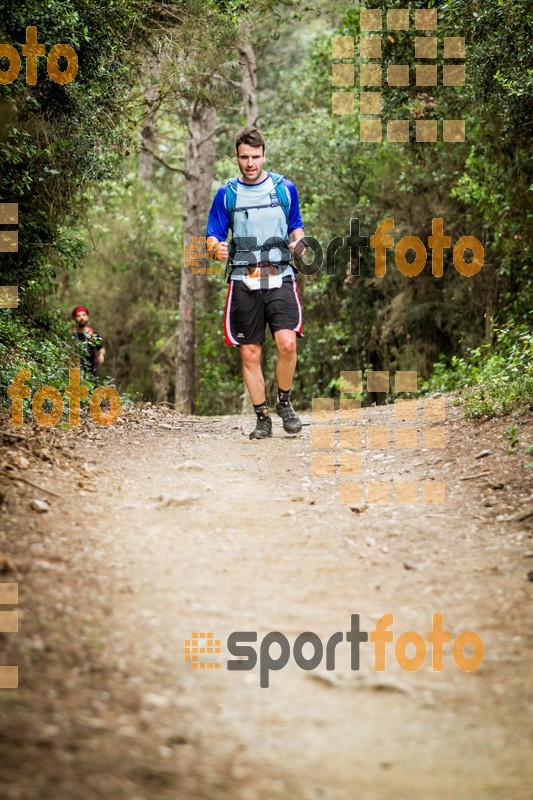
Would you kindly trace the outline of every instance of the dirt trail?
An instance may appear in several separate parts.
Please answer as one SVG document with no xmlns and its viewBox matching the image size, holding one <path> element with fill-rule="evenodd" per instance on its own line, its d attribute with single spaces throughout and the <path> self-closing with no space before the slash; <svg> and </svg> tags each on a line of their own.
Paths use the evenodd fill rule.
<svg viewBox="0 0 533 800">
<path fill-rule="evenodd" d="M 12 556 L 17 572 L 2 577 L 20 582 L 21 633 L 2 635 L 7 649 L 0 662 L 20 664 L 20 689 L 0 693 L 4 760 L 3 795 L 10 800 L 150 800 L 218 798 L 309 800 L 531 799 L 531 691 L 527 648 L 532 584 L 526 580 L 532 532 L 528 521 L 507 521 L 507 517 L 532 503 L 522 457 L 508 456 L 504 422 L 466 423 L 449 403 L 445 450 L 367 450 L 363 458 L 364 480 L 446 480 L 447 505 L 370 505 L 357 513 L 339 502 L 339 478 L 311 475 L 311 417 L 298 438 L 284 435 L 279 422 L 273 440 L 249 442 L 250 417 L 193 418 L 144 412 L 113 428 L 66 432 L 63 437 L 76 456 L 60 470 L 35 461 L 25 476 L 63 496 L 49 496 L 50 512 L 40 515 L 26 511 L 30 499 L 48 495 L 13 481 L 4 499 L 9 513 L 0 549 Z M 393 644 L 387 646 L 387 671 L 376 674 L 371 643 L 361 645 L 361 670 L 350 671 L 349 644 L 338 645 L 336 671 L 298 669 L 292 658 L 283 670 L 271 673 L 269 689 L 259 687 L 259 670 L 228 672 L 226 641 L 232 631 L 257 631 L 259 643 L 270 630 L 282 632 L 292 644 L 300 632 L 313 631 L 325 642 L 335 631 L 348 631 L 353 613 L 360 614 L 362 630 L 371 631 L 382 614 L 394 613 L 393 635 L 416 629 L 427 639 L 433 613 L 442 613 L 453 638 L 464 629 L 476 630 L 485 643 L 485 659 L 478 671 L 461 672 L 446 646 L 443 672 L 432 672 L 430 651 L 422 669 L 410 673 L 395 665 Z M 195 631 L 211 631 L 222 641 L 221 668 L 194 670 L 184 661 L 183 642 Z M 392 426 L 393 406 L 366 409 L 362 425 Z M 531 436 L 531 421 L 516 419 L 522 442 Z M 483 448 L 493 451 L 485 459 L 473 458 Z"/>
</svg>

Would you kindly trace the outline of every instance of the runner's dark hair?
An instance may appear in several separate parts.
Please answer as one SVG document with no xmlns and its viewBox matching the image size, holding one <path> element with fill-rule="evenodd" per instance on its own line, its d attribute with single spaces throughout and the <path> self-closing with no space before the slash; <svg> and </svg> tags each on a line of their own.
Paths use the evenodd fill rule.
<svg viewBox="0 0 533 800">
<path fill-rule="evenodd" d="M 257 128 L 248 126 L 239 131 L 236 136 L 236 152 L 240 144 L 245 144 L 254 147 L 262 147 L 264 153 L 265 151 L 266 143 L 261 131 Z"/>
</svg>

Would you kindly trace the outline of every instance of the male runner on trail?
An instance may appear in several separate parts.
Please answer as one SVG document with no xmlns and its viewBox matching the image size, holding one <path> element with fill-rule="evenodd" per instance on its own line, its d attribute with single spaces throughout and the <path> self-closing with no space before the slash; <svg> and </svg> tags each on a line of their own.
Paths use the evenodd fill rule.
<svg viewBox="0 0 533 800">
<path fill-rule="evenodd" d="M 276 412 L 282 418 L 284 431 L 293 434 L 301 432 L 302 424 L 290 403 L 290 391 L 297 360 L 296 337 L 302 337 L 302 310 L 293 268 L 289 261 L 293 252 L 300 256 L 305 252 L 304 236 L 296 186 L 282 176 L 264 171 L 266 155 L 264 138 L 258 129 L 246 128 L 236 136 L 237 162 L 241 175 L 218 190 L 210 210 L 206 233 L 207 248 L 218 261 L 228 260 L 229 282 L 224 319 L 224 331 L 227 344 L 241 347 L 243 377 L 257 415 L 257 424 L 249 439 L 260 439 L 272 436 L 272 422 L 266 400 L 265 382 L 261 365 L 261 352 L 267 322 L 275 341 L 278 353 L 276 368 L 277 389 Z M 225 242 L 230 229 L 234 233 L 231 242 Z"/>
</svg>

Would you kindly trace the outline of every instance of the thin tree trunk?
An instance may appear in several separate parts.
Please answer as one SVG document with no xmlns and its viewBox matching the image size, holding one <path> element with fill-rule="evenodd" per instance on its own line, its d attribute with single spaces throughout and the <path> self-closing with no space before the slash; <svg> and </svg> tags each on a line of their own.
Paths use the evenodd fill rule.
<svg viewBox="0 0 533 800">
<path fill-rule="evenodd" d="M 254 49 L 250 40 L 250 26 L 248 22 L 244 22 L 241 26 L 240 35 L 238 45 L 239 62 L 243 68 L 242 85 L 242 92 L 246 122 L 246 126 L 257 126 L 259 119 L 259 112 L 257 94 L 257 67 Z"/>
<path fill-rule="evenodd" d="M 195 230 L 195 236 L 204 238 L 205 234 L 206 224 L 210 206 L 211 192 L 214 176 L 216 153 L 216 131 L 217 115 L 214 107 L 205 107 L 203 115 L 203 128 L 202 141 L 199 152 L 200 166 L 197 218 L 194 222 Z M 207 308 L 211 300 L 210 285 L 206 275 L 198 275 L 196 280 L 197 286 L 196 298 L 198 307 Z M 206 266 L 208 262 L 204 260 L 202 266 Z M 203 241 L 199 244 L 203 248 Z"/>
<path fill-rule="evenodd" d="M 250 26 L 248 22 L 243 22 L 241 26 L 238 47 L 239 63 L 242 67 L 243 71 L 241 87 L 246 122 L 246 126 L 257 126 L 259 122 L 259 111 L 257 93 L 257 65 L 254 50 L 250 40 Z M 244 387 L 241 410 L 243 414 L 252 412 L 253 408 L 246 386 Z M 263 347 L 261 353 L 261 362 L 264 373 L 265 370 L 265 348 Z"/>
<path fill-rule="evenodd" d="M 184 220 L 184 245 L 202 247 L 198 239 L 203 239 L 205 232 L 205 223 L 208 210 L 214 168 L 215 148 L 214 138 L 216 122 L 216 113 L 214 107 L 195 101 L 188 121 L 189 135 L 186 151 L 185 166 L 186 178 Z M 176 409 L 183 413 L 191 413 L 194 407 L 195 397 L 195 303 L 205 292 L 203 285 L 207 280 L 207 275 L 193 275 L 191 267 L 182 268 L 179 303 L 178 342 L 176 369 L 175 399 Z M 207 263 L 206 259 L 199 259 L 198 265 L 204 267 Z"/>
<path fill-rule="evenodd" d="M 161 62 L 157 53 L 151 51 L 146 58 L 146 62 L 149 68 L 147 77 L 148 81 L 145 92 L 146 108 L 141 130 L 141 146 L 139 156 L 138 174 L 140 179 L 149 190 L 152 186 L 154 162 L 154 154 L 157 143 L 157 115 L 159 104 L 159 81 L 161 73 Z"/>
</svg>

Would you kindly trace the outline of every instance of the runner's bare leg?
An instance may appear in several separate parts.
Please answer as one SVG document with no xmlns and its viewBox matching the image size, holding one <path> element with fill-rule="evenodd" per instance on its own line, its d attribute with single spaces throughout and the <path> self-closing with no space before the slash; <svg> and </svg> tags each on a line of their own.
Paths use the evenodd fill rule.
<svg viewBox="0 0 533 800">
<path fill-rule="evenodd" d="M 295 332 L 289 329 L 284 329 L 275 332 L 274 336 L 278 352 L 278 357 L 276 365 L 276 372 L 277 386 L 287 392 L 291 387 L 297 361 L 296 336 Z"/>
<path fill-rule="evenodd" d="M 242 362 L 242 368 L 243 378 L 253 404 L 258 405 L 264 402 L 266 398 L 265 382 L 261 366 L 261 356 L 262 346 L 259 344 L 247 344 L 240 346 Z"/>
</svg>

